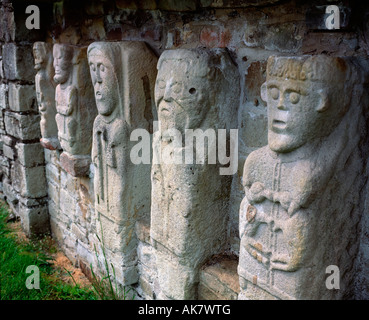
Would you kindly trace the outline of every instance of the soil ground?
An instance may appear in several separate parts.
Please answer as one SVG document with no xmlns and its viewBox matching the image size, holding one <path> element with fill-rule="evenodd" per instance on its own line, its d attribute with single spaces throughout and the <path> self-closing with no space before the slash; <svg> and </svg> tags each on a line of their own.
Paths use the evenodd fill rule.
<svg viewBox="0 0 369 320">
<path fill-rule="evenodd" d="M 85 276 L 80 268 L 74 266 L 72 263 L 58 247 L 56 243 L 50 236 L 47 236 L 40 241 L 46 242 L 48 248 L 53 248 L 53 251 L 57 251 L 55 253 L 51 253 L 52 260 L 50 261 L 55 269 L 63 272 L 60 272 L 61 276 L 61 280 L 66 283 L 74 284 L 74 280 L 80 287 L 92 287 L 91 283 L 86 276 Z M 8 223 L 8 225 L 13 232 L 17 235 L 19 241 L 23 241 L 28 242 L 30 241 L 25 234 L 22 229 L 20 221 L 13 221 Z M 73 280 L 71 277 L 65 270 L 68 270 L 73 277 Z"/>
</svg>

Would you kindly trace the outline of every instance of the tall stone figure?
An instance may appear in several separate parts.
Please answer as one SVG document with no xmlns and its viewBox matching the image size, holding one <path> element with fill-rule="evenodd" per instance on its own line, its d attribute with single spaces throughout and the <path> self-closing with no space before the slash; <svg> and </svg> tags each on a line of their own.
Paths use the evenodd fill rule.
<svg viewBox="0 0 369 320">
<path fill-rule="evenodd" d="M 55 73 L 54 79 L 57 84 L 55 96 L 56 106 L 57 111 L 56 120 L 58 131 L 58 137 L 63 152 L 60 159 L 61 165 L 67 172 L 74 176 L 83 176 L 88 174 L 91 160 L 90 156 L 92 140 L 92 130 L 93 122 L 97 113 L 96 106 L 87 63 L 87 47 L 80 47 L 64 44 L 55 44 L 53 48 L 53 53 Z"/>
<path fill-rule="evenodd" d="M 36 94 L 39 110 L 41 117 L 40 126 L 42 139 L 40 140 L 42 147 L 53 150 L 60 148 L 60 144 L 58 138 L 58 133 L 55 118 L 56 114 L 55 97 L 55 90 L 56 84 L 53 79 L 54 75 L 52 45 L 44 42 L 35 42 L 33 46 L 33 50 L 35 65 L 37 72 L 35 79 Z"/>
<path fill-rule="evenodd" d="M 88 49 L 88 58 L 98 113 L 94 123 L 93 134 L 92 160 L 95 168 L 94 181 L 95 207 L 99 221 L 97 225 L 97 230 L 101 235 L 109 261 L 113 262 L 116 272 L 118 281 L 124 286 L 138 282 L 137 259 L 137 241 L 135 231 L 135 224 L 138 219 L 150 214 L 150 195 L 151 191 L 150 174 L 151 164 L 135 164 L 130 157 L 131 149 L 137 142 L 130 141 L 130 135 L 134 129 L 140 129 L 148 131 L 152 125 L 154 105 L 154 89 L 157 58 L 144 42 L 125 41 L 121 42 L 96 42 L 91 44 Z"/>
<path fill-rule="evenodd" d="M 231 175 L 221 175 L 219 171 L 219 162 L 209 156 L 217 149 L 213 141 L 204 137 L 212 132 L 218 133 L 218 129 L 228 129 L 236 127 L 235 119 L 239 105 L 240 89 L 238 70 L 225 50 L 185 49 L 163 51 L 158 63 L 158 74 L 155 89 L 155 101 L 158 114 L 159 130 L 154 134 L 153 147 L 151 227 L 151 239 L 155 249 L 160 289 L 159 299 L 196 299 L 200 267 L 212 255 L 219 252 L 225 244 L 227 232 L 226 227 L 228 215 L 227 205 L 229 198 Z M 204 136 L 199 135 L 204 144 L 200 148 L 196 142 L 192 145 L 188 141 L 188 129 L 201 131 Z M 205 153 L 202 163 L 196 162 L 197 158 L 185 159 L 185 155 L 189 148 L 195 154 Z M 174 162 L 167 160 L 173 156 Z"/>
<path fill-rule="evenodd" d="M 364 214 L 364 185 L 366 181 L 363 158 L 368 156 L 368 143 L 365 125 L 368 107 L 368 98 L 363 86 L 368 76 L 363 72 L 369 68 L 363 61 L 347 58 L 320 56 L 278 57 L 273 56 L 268 59 L 266 80 L 261 89 L 262 97 L 268 104 L 268 145 L 251 153 L 245 161 L 243 179 L 245 195 L 240 207 L 240 258 L 238 270 L 241 289 L 239 299 L 339 299 L 353 296 L 355 281 L 361 219 Z"/>
</svg>

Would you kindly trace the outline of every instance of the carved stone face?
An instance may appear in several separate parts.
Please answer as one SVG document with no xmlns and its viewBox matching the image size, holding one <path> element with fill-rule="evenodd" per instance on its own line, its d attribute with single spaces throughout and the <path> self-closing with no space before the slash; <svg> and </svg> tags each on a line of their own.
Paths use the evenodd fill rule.
<svg viewBox="0 0 369 320">
<path fill-rule="evenodd" d="M 344 60 L 338 57 L 329 57 L 322 55 L 320 56 L 285 57 L 272 56 L 268 59 L 267 72 L 267 81 L 261 86 L 261 96 L 268 106 L 268 144 L 271 150 L 282 153 L 287 153 L 311 143 L 316 139 L 329 136 L 347 111 L 349 98 L 345 92 L 347 70 L 348 66 Z"/>
<path fill-rule="evenodd" d="M 112 114 L 119 102 L 119 98 L 117 85 L 118 85 L 116 76 L 112 64 L 108 60 L 102 51 L 97 49 L 93 49 L 88 55 L 91 76 L 95 94 L 95 98 L 97 107 L 99 114 L 104 116 L 108 116 Z"/>
<path fill-rule="evenodd" d="M 69 78 L 72 67 L 73 52 L 72 49 L 66 46 L 55 44 L 53 48 L 53 59 L 54 57 L 53 63 L 55 71 L 54 80 L 57 83 L 61 84 L 65 83 L 68 79 Z"/>
<path fill-rule="evenodd" d="M 42 66 L 45 61 L 46 55 L 46 51 L 45 46 L 38 42 L 35 42 L 33 48 L 33 52 L 35 65 L 35 69 L 37 70 L 41 69 Z"/>
<path fill-rule="evenodd" d="M 164 130 L 174 128 L 180 131 L 187 129 L 196 129 L 200 126 L 210 105 L 210 94 L 217 94 L 211 91 L 211 85 L 206 77 L 197 76 L 200 74 L 206 74 L 208 69 L 208 65 L 200 66 L 197 64 L 191 68 L 189 61 L 183 60 L 176 60 L 163 60 L 158 71 L 157 79 L 155 87 L 155 100 L 158 111 L 158 117 Z M 202 73 L 198 68 L 204 69 Z"/>
<path fill-rule="evenodd" d="M 321 92 L 316 84 L 309 81 L 289 80 L 272 80 L 265 83 L 266 97 L 268 108 L 268 142 L 269 146 L 273 151 L 280 152 L 290 152 L 302 146 L 321 134 L 321 130 L 323 114 L 319 110 L 324 102 Z"/>
</svg>

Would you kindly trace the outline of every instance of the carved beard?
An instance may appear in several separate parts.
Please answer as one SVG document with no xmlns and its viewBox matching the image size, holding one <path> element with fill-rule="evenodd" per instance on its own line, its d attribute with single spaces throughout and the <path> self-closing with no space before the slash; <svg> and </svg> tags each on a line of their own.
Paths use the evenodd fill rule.
<svg viewBox="0 0 369 320">
<path fill-rule="evenodd" d="M 56 83 L 61 84 L 62 84 L 68 81 L 69 77 L 70 70 L 62 70 L 62 72 L 60 73 L 55 73 L 54 78 L 53 78 Z"/>
<path fill-rule="evenodd" d="M 41 59 L 35 59 L 35 65 L 34 67 L 36 71 L 37 69 L 37 71 L 41 69 L 44 63 L 44 60 L 40 58 Z"/>
</svg>

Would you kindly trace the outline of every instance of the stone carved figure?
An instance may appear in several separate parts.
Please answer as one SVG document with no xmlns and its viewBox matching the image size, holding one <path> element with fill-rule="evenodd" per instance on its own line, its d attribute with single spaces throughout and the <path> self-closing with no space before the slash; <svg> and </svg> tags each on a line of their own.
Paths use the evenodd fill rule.
<svg viewBox="0 0 369 320">
<path fill-rule="evenodd" d="M 96 115 L 96 109 L 92 86 L 89 80 L 89 75 L 86 52 L 88 48 L 62 44 L 55 44 L 53 48 L 54 65 L 55 71 L 54 79 L 57 84 L 55 96 L 56 106 L 57 111 L 56 120 L 58 128 L 58 136 L 63 152 L 61 156 L 61 166 L 68 172 L 74 176 L 83 176 L 88 174 L 89 169 L 92 138 L 92 128 L 94 119 Z"/>
<path fill-rule="evenodd" d="M 130 141 L 131 132 L 137 128 L 148 130 L 152 124 L 152 110 L 154 110 L 154 89 L 157 58 L 144 42 L 123 41 L 121 42 L 96 42 L 91 44 L 88 49 L 88 58 L 98 113 L 94 122 L 93 137 L 92 160 L 95 168 L 94 183 L 96 211 L 101 222 L 102 232 L 105 248 L 110 259 L 116 262 L 115 268 L 117 275 L 123 285 L 133 284 L 138 281 L 137 262 L 137 239 L 135 233 L 135 222 L 139 219 L 150 214 L 150 199 L 151 189 L 150 174 L 151 166 L 147 164 L 133 164 L 130 158 L 130 151 L 135 142 Z"/>
<path fill-rule="evenodd" d="M 55 101 L 55 89 L 56 85 L 53 79 L 54 73 L 52 55 L 52 45 L 44 42 L 35 42 L 33 46 L 33 50 L 35 65 L 37 72 L 35 79 L 36 95 L 41 117 L 40 126 L 42 139 L 40 140 L 42 147 L 53 150 L 60 148 L 57 127 L 55 119 L 56 112 Z"/>
<path fill-rule="evenodd" d="M 243 180 L 245 195 L 240 207 L 240 258 L 238 270 L 241 289 L 239 299 L 329 299 L 352 295 L 353 273 L 347 271 L 354 266 L 358 245 L 356 238 L 363 209 L 360 198 L 365 180 L 360 147 L 365 139 L 362 113 L 368 102 L 363 87 L 366 75 L 360 71 L 369 69 L 361 66 L 359 61 L 347 58 L 321 56 L 277 57 L 271 56 L 268 61 L 266 82 L 261 87 L 262 98 L 268 103 L 268 145 L 251 153 L 245 162 Z M 340 290 L 329 290 L 326 285 L 326 268 L 331 265 L 337 265 L 340 271 Z"/>
<path fill-rule="evenodd" d="M 155 249 L 160 289 L 159 299 L 195 299 L 200 266 L 224 245 L 226 236 L 227 204 L 230 190 L 231 176 L 223 176 L 219 174 L 219 164 L 209 164 L 207 150 L 203 164 L 175 164 L 153 161 L 152 172 L 151 237 Z M 154 135 L 153 146 L 154 158 L 159 159 L 167 147 L 173 144 L 173 153 L 182 153 L 188 145 L 183 146 L 182 141 L 175 145 L 170 131 L 175 129 L 184 137 L 187 129 L 201 129 L 204 133 L 208 128 L 213 130 L 235 128 L 236 126 L 234 117 L 237 113 L 240 95 L 238 70 L 225 50 L 179 49 L 163 51 L 158 63 L 158 73 L 155 89 L 155 102 L 158 114 L 159 130 Z M 205 143 L 205 150 L 215 147 Z"/>
</svg>

